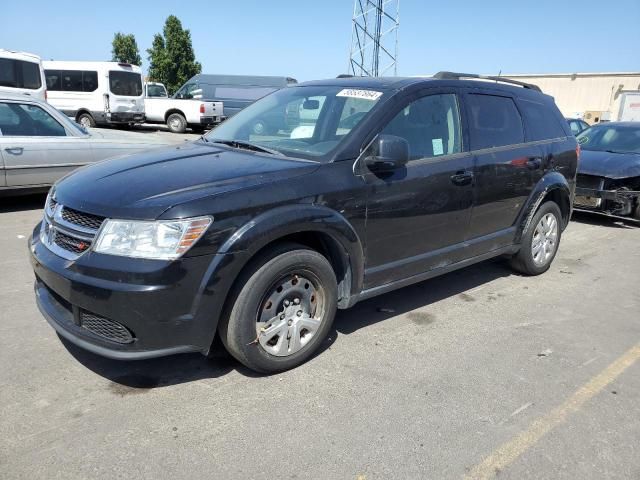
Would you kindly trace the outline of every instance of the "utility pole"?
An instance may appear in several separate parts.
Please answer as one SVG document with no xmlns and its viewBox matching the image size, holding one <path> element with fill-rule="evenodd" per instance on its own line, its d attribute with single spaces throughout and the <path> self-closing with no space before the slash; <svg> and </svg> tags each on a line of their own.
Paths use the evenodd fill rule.
<svg viewBox="0 0 640 480">
<path fill-rule="evenodd" d="M 397 74 L 398 42 L 399 14 L 399 6 L 400 0 L 355 0 L 352 22 L 352 34 L 348 72 L 353 76 L 379 76 Z"/>
</svg>

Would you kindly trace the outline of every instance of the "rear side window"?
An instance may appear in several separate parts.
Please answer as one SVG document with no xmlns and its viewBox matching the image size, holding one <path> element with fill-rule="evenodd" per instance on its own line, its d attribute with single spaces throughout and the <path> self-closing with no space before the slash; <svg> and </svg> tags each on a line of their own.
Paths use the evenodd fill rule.
<svg viewBox="0 0 640 480">
<path fill-rule="evenodd" d="M 110 90 L 114 95 L 127 96 L 142 96 L 142 86 L 141 75 L 138 73 L 122 71 L 109 71 L 109 78 Z"/>
<path fill-rule="evenodd" d="M 53 91 L 91 92 L 95 91 L 98 87 L 98 77 L 96 71 L 64 70 L 45 70 L 45 76 L 48 90 Z"/>
<path fill-rule="evenodd" d="M 512 98 L 491 95 L 477 94 L 467 95 L 470 120 L 470 137 L 471 149 L 475 150 L 524 143 L 524 132 L 521 117 Z"/>
<path fill-rule="evenodd" d="M 34 90 L 39 89 L 42 85 L 40 71 L 40 66 L 36 63 L 12 59 L 0 58 L 0 86 L 15 88 L 20 88 Z"/>
<path fill-rule="evenodd" d="M 524 117 L 527 135 L 529 141 L 552 139 L 565 137 L 566 135 L 560 121 L 556 116 L 550 107 L 543 104 L 527 100 L 520 99 L 519 104 Z M 573 122 L 576 126 L 579 129 L 577 122 Z"/>
</svg>

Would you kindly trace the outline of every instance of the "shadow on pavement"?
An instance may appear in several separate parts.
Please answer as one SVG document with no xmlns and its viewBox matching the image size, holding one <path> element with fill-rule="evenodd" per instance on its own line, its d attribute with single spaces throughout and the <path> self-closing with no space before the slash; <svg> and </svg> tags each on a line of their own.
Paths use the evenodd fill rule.
<svg viewBox="0 0 640 480">
<path fill-rule="evenodd" d="M 316 355 L 320 355 L 335 343 L 339 334 L 348 335 L 375 324 L 389 320 L 396 316 L 418 309 L 422 309 L 443 299 L 459 295 L 462 301 L 471 303 L 475 301 L 474 297 L 464 293 L 469 290 L 498 278 L 508 276 L 513 273 L 503 261 L 495 260 L 480 264 L 383 295 L 363 302 L 346 311 L 339 311 L 332 330 L 323 343 Z M 227 353 L 218 339 L 214 345 L 215 357 L 210 359 L 200 354 L 184 354 L 161 358 L 138 361 L 122 361 L 107 359 L 86 351 L 61 338 L 62 342 L 70 353 L 83 365 L 97 374 L 112 381 L 111 389 L 117 394 L 139 393 L 148 389 L 174 385 L 204 379 L 213 379 L 221 377 L 234 370 L 247 377 L 256 377 L 263 376 L 244 367 Z M 415 322 L 424 324 L 436 321 L 435 317 L 425 312 L 416 313 Z"/>
<path fill-rule="evenodd" d="M 640 222 L 632 219 L 626 219 L 616 218 L 598 214 L 578 211 L 574 211 L 571 220 L 584 224 L 596 226 L 601 226 L 613 228 L 628 229 L 632 229 L 640 227 Z"/>
<path fill-rule="evenodd" d="M 46 197 L 46 192 L 12 195 L 6 195 L 0 196 L 0 213 L 4 213 L 43 209 Z"/>
</svg>

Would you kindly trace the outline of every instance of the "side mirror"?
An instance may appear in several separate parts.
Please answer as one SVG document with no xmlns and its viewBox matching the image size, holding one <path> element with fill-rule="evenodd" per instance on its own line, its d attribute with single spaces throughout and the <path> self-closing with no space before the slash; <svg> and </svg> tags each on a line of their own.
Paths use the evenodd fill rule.
<svg viewBox="0 0 640 480">
<path fill-rule="evenodd" d="M 392 135 L 385 135 L 383 134 L 378 136 L 365 154 L 364 163 L 373 173 L 384 172 L 388 172 L 402 167 L 409 161 L 409 144 L 404 138 Z"/>
</svg>

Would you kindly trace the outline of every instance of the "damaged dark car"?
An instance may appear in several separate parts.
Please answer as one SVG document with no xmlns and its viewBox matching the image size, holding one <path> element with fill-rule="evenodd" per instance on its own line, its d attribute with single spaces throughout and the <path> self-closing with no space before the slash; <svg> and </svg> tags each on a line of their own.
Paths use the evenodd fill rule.
<svg viewBox="0 0 640 480">
<path fill-rule="evenodd" d="M 613 122 L 596 125 L 580 133 L 577 138 L 582 150 L 581 160 L 578 169 L 576 193 L 573 207 L 577 210 L 593 212 L 615 217 L 640 221 L 640 122 Z"/>
</svg>

